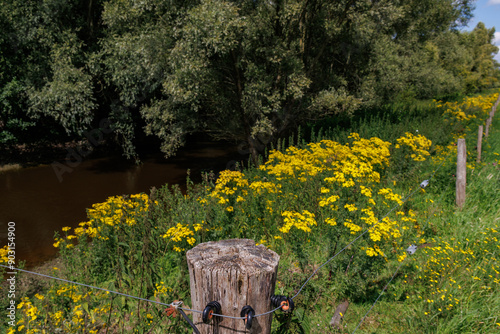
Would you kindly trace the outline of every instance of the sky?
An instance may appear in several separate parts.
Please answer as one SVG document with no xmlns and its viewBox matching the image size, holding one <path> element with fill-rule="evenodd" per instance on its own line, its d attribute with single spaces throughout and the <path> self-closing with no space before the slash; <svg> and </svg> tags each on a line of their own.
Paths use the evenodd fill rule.
<svg viewBox="0 0 500 334">
<path fill-rule="evenodd" d="M 500 0 L 478 0 L 476 3 L 476 8 L 474 11 L 474 16 L 469 23 L 468 27 L 464 30 L 471 31 L 479 22 L 483 22 L 487 28 L 495 27 L 495 37 L 494 44 L 500 48 Z M 500 52 L 494 58 L 500 63 Z"/>
</svg>

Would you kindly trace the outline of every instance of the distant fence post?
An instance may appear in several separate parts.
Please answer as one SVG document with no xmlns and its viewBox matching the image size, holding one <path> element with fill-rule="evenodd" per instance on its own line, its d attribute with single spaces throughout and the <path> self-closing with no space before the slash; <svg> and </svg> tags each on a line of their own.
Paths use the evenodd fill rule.
<svg viewBox="0 0 500 334">
<path fill-rule="evenodd" d="M 462 139 L 458 139 L 457 148 L 457 162 L 456 185 L 456 205 L 460 208 L 462 208 L 465 202 L 466 180 L 466 146 L 465 139 L 461 138 Z"/>
<path fill-rule="evenodd" d="M 478 129 L 478 133 L 477 150 L 477 159 L 476 161 L 478 164 L 481 160 L 482 142 L 483 132 L 483 127 L 481 124 Z"/>
<path fill-rule="evenodd" d="M 196 310 L 205 310 L 208 303 L 215 301 L 219 303 L 221 308 L 220 314 L 233 317 L 240 317 L 242 309 L 247 305 L 252 307 L 256 315 L 268 312 L 272 309 L 270 297 L 274 294 L 275 285 L 279 260 L 279 255 L 263 246 L 256 246 L 254 240 L 244 239 L 233 239 L 216 242 L 201 243 L 186 253 L 190 279 L 190 284 L 192 308 Z M 201 334 L 221 334 L 250 333 L 269 334 L 271 330 L 272 314 L 256 317 L 251 320 L 251 328 L 247 329 L 244 321 L 240 319 L 213 317 L 209 324 L 204 324 L 202 320 L 202 314 L 193 313 L 193 320 Z"/>
<path fill-rule="evenodd" d="M 493 118 L 495 114 L 496 110 L 497 107 L 500 102 L 500 95 L 499 93 L 499 97 L 490 111 L 488 119 L 486 120 L 485 131 L 485 138 L 487 138 L 489 134 L 489 129 L 491 126 Z"/>
</svg>

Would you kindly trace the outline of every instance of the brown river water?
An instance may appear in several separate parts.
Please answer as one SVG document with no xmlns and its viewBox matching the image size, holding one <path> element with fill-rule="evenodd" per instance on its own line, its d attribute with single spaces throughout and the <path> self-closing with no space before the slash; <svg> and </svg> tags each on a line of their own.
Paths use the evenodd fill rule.
<svg viewBox="0 0 500 334">
<path fill-rule="evenodd" d="M 165 160 L 161 155 L 141 157 L 142 165 L 137 165 L 120 157 L 90 159 L 72 163 L 71 168 L 56 172 L 52 164 L 36 167 L 0 172 L 0 248 L 7 244 L 8 226 L 15 226 L 15 249 L 16 263 L 22 260 L 26 262 L 26 267 L 31 268 L 55 257 L 57 249 L 53 247 L 54 232 L 65 226 L 76 227 L 81 222 L 86 220 L 86 208 L 90 208 L 93 203 L 103 202 L 110 196 L 143 192 L 148 193 L 152 187 L 160 187 L 166 184 L 185 184 L 188 168 L 193 179 L 199 178 L 202 171 L 219 171 L 234 165 L 235 160 L 242 160 L 246 157 L 238 153 L 237 147 L 222 143 L 216 143 L 209 141 L 198 140 L 184 148 L 174 157 Z M 60 161 L 67 167 L 65 161 Z"/>
</svg>

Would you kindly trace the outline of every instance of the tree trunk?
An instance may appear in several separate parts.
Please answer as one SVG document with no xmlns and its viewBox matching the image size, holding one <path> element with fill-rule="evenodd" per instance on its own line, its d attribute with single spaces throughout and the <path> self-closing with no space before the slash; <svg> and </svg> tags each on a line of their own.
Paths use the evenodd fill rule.
<svg viewBox="0 0 500 334">
<path fill-rule="evenodd" d="M 259 152 L 257 146 L 257 139 L 255 139 L 250 136 L 248 138 L 248 144 L 251 157 L 253 163 L 255 167 L 258 167 L 259 163 L 258 159 L 259 155 Z"/>
</svg>

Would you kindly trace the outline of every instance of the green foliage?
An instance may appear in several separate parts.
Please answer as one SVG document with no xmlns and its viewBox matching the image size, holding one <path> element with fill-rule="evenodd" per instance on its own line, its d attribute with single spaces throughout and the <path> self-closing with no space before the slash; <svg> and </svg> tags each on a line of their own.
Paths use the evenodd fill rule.
<svg viewBox="0 0 500 334">
<path fill-rule="evenodd" d="M 493 61 L 493 55 L 498 52 L 498 47 L 492 44 L 494 38 L 495 28 L 487 29 L 481 21 L 472 32 L 467 36 L 466 34 L 466 44 L 471 53 L 472 59 L 469 70 L 470 74 L 465 78 L 467 86 L 468 92 L 479 90 L 498 84 L 498 80 L 495 74 L 498 70 Z"/>
<path fill-rule="evenodd" d="M 138 158 L 135 148 L 139 130 L 160 137 L 162 151 L 169 157 L 184 144 L 186 134 L 203 131 L 218 139 L 247 142 L 254 164 L 264 147 L 301 123 L 333 116 L 352 115 L 359 107 L 374 106 L 394 101 L 411 102 L 420 98 L 453 96 L 497 85 L 499 73 L 491 56 L 497 50 L 491 43 L 494 31 L 479 24 L 472 33 L 458 32 L 458 28 L 470 19 L 473 6 L 469 0 L 459 2 L 431 0 L 400 3 L 392 1 L 287 1 L 169 1 L 149 0 L 140 2 L 115 0 L 85 2 L 77 0 L 65 2 L 50 0 L 40 5 L 32 1 L 7 1 L 0 11 L 0 25 L 5 33 L 1 39 L 0 69 L 3 105 L 9 105 L 9 119 L 18 119 L 6 125 L 7 114 L 2 110 L 2 143 L 13 143 L 20 138 L 15 127 L 21 131 L 32 121 L 34 128 L 51 127 L 53 132 L 63 131 L 77 138 L 105 117 L 112 120 L 115 136 L 108 136 L 121 144 L 126 156 Z M 11 95 L 14 85 L 18 93 Z"/>
<path fill-rule="evenodd" d="M 3 1 L 0 7 L 0 23 L 2 30 L 1 48 L 0 75 L 1 108 L 2 130 L 10 139 L 6 144 L 23 144 L 46 140 L 53 141 L 60 139 L 61 130 L 74 135 L 80 135 L 95 116 L 95 99 L 92 78 L 84 69 L 86 45 L 82 40 L 87 32 L 87 20 L 81 9 L 84 5 L 79 1 L 46 1 L 42 3 L 34 1 Z M 28 125 L 31 131 L 26 131 Z"/>
<path fill-rule="evenodd" d="M 81 47 L 74 34 L 68 34 L 63 42 L 64 44 L 55 46 L 52 50 L 50 63 L 52 68 L 52 73 L 53 79 L 49 81 L 39 90 L 33 87 L 28 91 L 30 107 L 29 114 L 36 117 L 43 115 L 51 117 L 61 124 L 68 133 L 74 133 L 78 135 L 82 135 L 84 130 L 88 128 L 94 117 L 94 110 L 97 106 L 94 99 L 93 94 L 92 77 L 80 68 L 75 67 L 72 62 L 78 52 L 80 52 Z"/>
<path fill-rule="evenodd" d="M 0 133 L 0 144 L 9 145 L 16 144 L 21 142 L 21 137 L 26 136 L 27 130 L 35 125 L 35 122 L 19 110 L 19 100 L 22 95 L 22 86 L 16 79 L 4 85 L 1 92 L 0 97 L 1 108 L 0 117 L 0 127 L 2 130 Z"/>
</svg>

